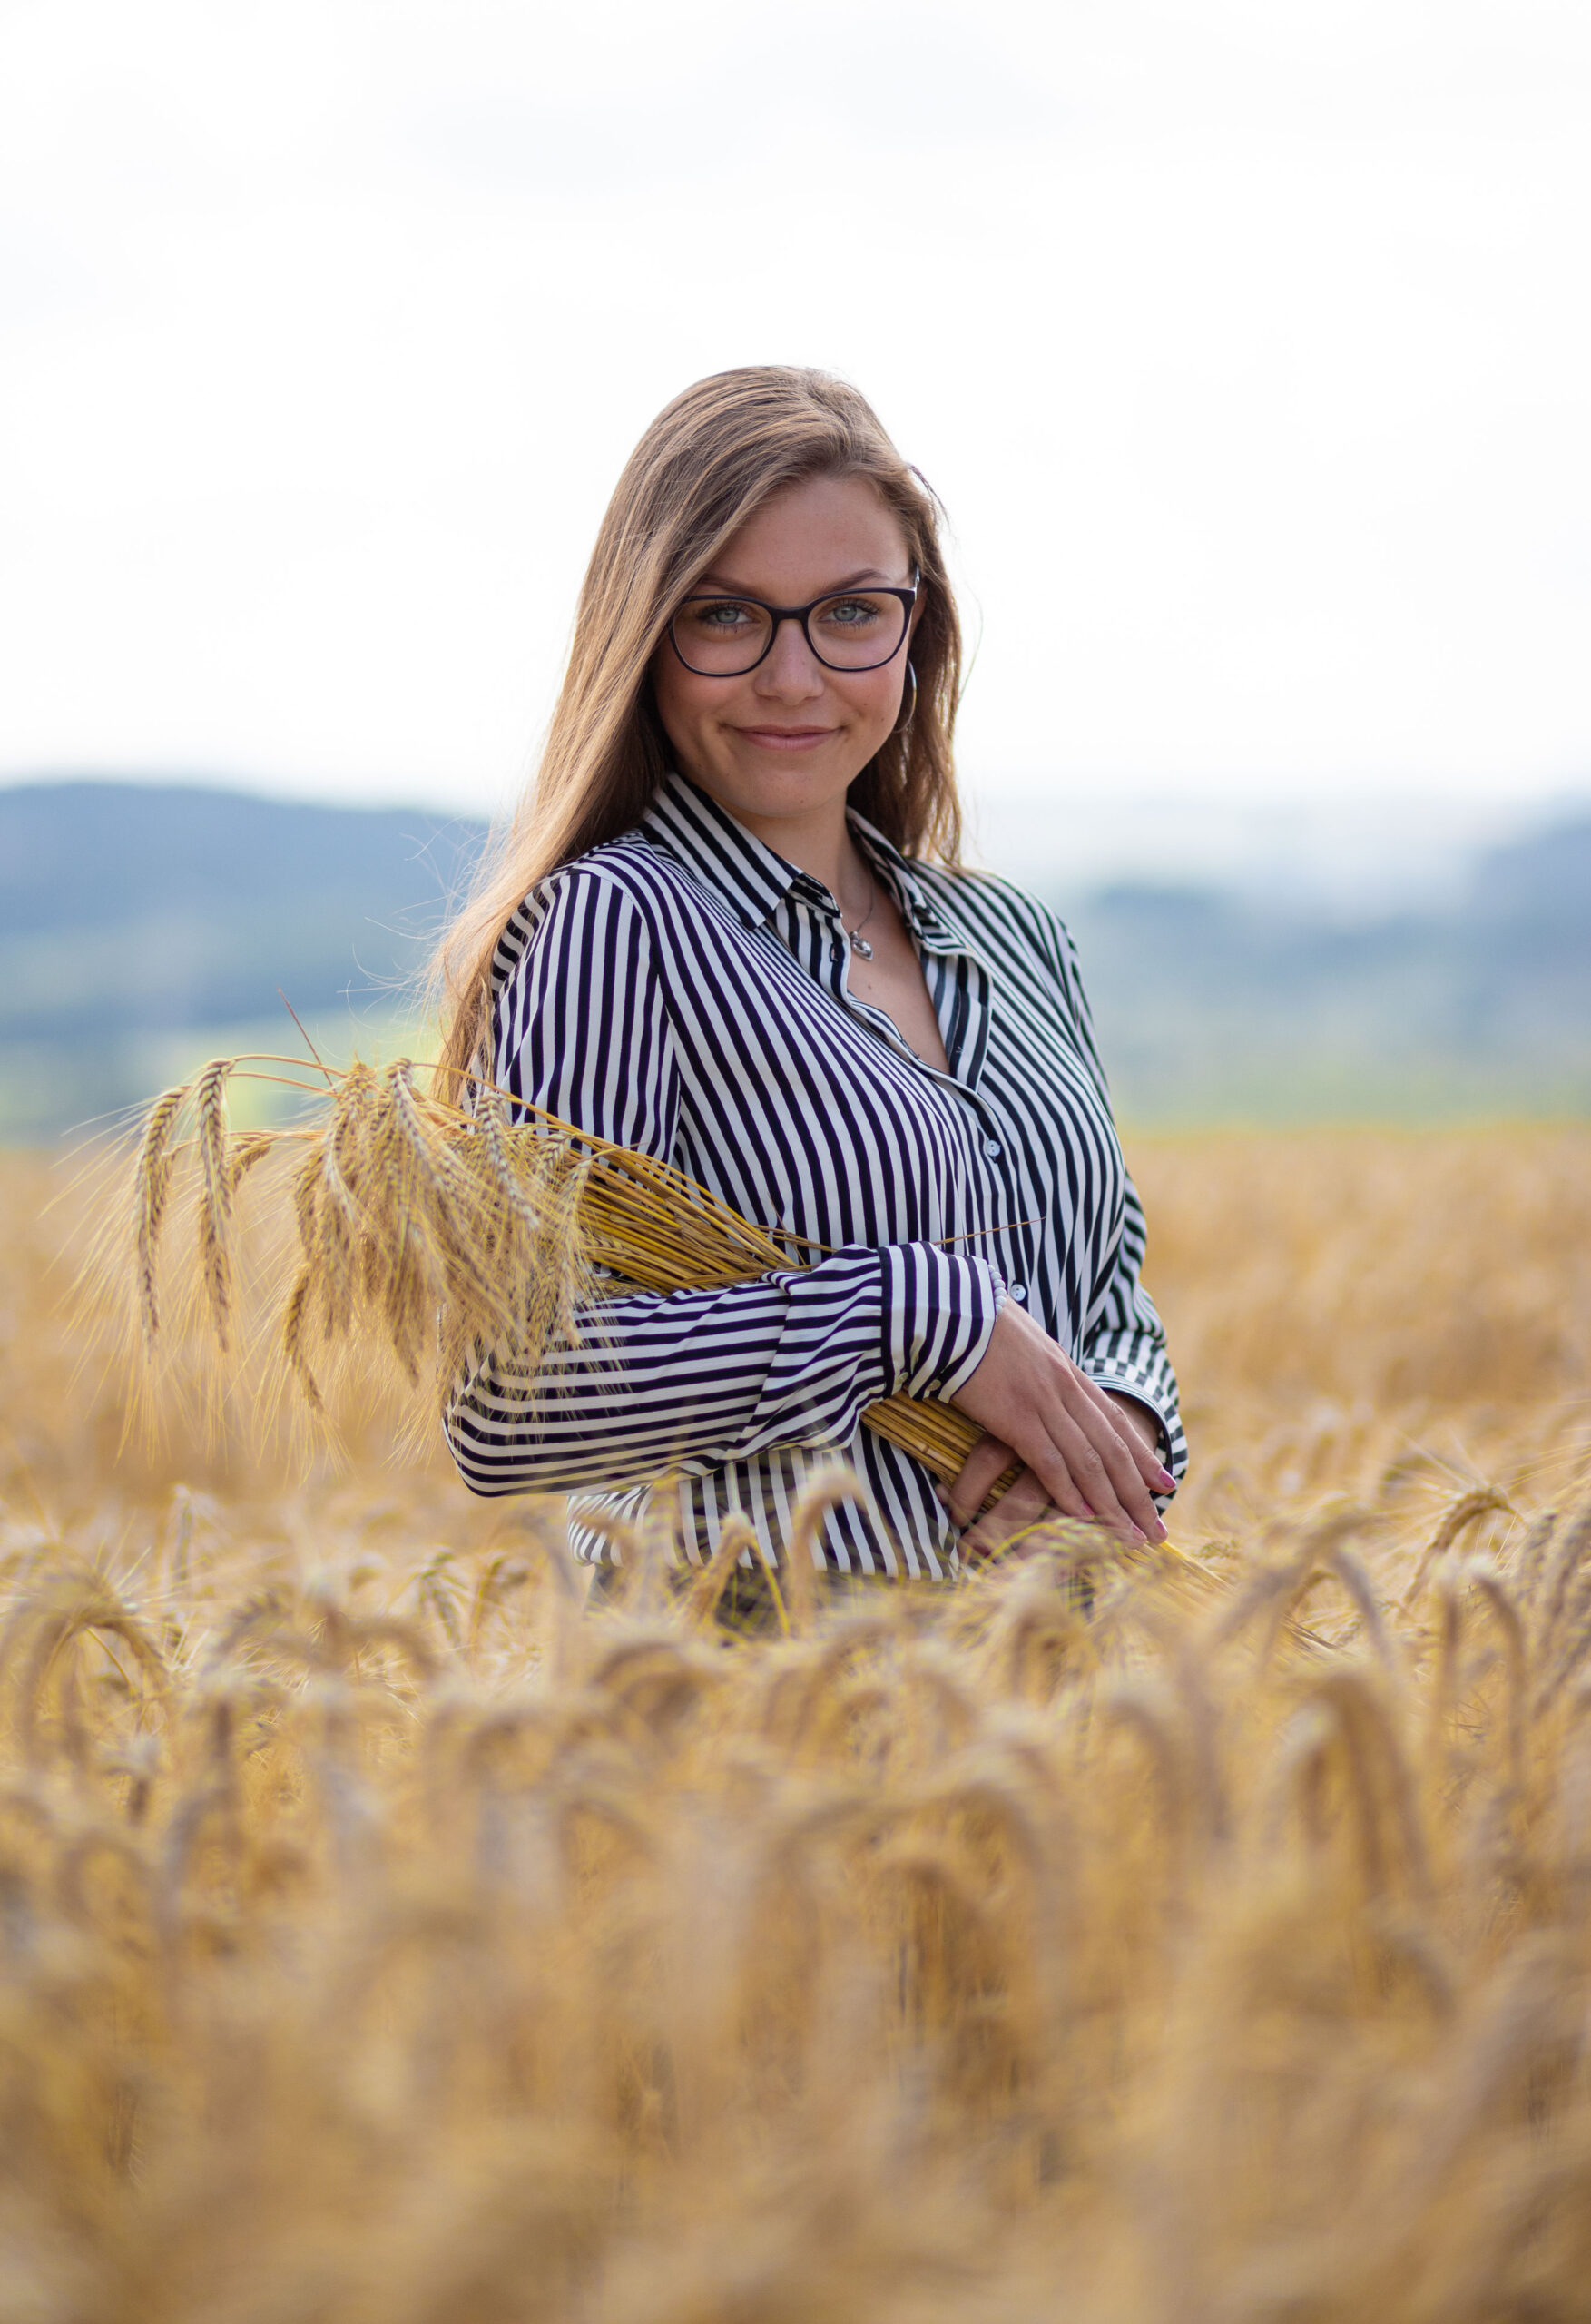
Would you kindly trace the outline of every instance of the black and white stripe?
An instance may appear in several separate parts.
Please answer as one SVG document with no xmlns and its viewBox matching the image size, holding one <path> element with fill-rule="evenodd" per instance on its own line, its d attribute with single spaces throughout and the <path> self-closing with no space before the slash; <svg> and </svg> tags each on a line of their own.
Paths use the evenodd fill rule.
<svg viewBox="0 0 1591 2324">
<path fill-rule="evenodd" d="M 851 831 L 917 942 L 950 1065 L 948 1077 L 924 1065 L 885 1016 L 848 993 L 849 945 L 835 899 L 677 774 L 666 783 L 636 831 L 560 870 L 528 897 L 506 928 L 494 961 L 496 1077 L 515 1094 L 605 1138 L 667 1158 L 757 1224 L 822 1245 L 832 1256 L 731 1287 L 667 1295 L 625 1291 L 604 1302 L 589 1333 L 528 1374 L 508 1350 L 487 1358 L 460 1384 L 449 1410 L 448 1439 L 466 1482 L 484 1494 L 538 1490 L 601 1494 L 595 1506 L 632 1518 L 648 1507 L 673 1522 L 687 1560 L 710 1556 L 726 1514 L 743 1512 L 777 1558 L 805 1476 L 839 1457 L 854 1466 L 872 1498 L 830 1520 L 823 1551 L 836 1568 L 943 1577 L 956 1568 L 956 1533 L 924 1469 L 859 1424 L 863 1406 L 897 1390 L 948 1401 L 981 1361 L 1003 1296 L 1017 1298 L 1100 1384 L 1133 1394 L 1159 1414 L 1173 1474 L 1182 1475 L 1187 1454 L 1161 1324 L 1138 1279 L 1144 1227 L 1117 1140 L 1070 938 L 1052 913 L 999 879 L 908 862 L 856 815 Z M 601 1537 L 585 1533 L 583 1554 L 603 1555 Z"/>
</svg>

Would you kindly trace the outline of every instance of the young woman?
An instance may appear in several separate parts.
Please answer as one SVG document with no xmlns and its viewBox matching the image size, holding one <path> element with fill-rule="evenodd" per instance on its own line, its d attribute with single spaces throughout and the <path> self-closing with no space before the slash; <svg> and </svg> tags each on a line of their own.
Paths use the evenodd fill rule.
<svg viewBox="0 0 1591 2324">
<path fill-rule="evenodd" d="M 535 787 L 486 890 L 448 950 L 453 1020 L 445 1059 L 605 1138 L 670 1160 L 757 1224 L 822 1246 L 818 1264 L 711 1292 L 613 1296 L 579 1342 L 530 1373 L 504 1347 L 459 1384 L 448 1433 L 463 1477 L 476 1492 L 566 1491 L 632 1517 L 661 1492 L 684 1560 L 705 1561 L 732 1512 L 747 1516 L 777 1562 L 805 1476 L 843 1459 L 866 1490 L 829 1519 L 820 1549 L 832 1570 L 941 1578 L 1053 1511 L 1151 1539 L 1186 1455 L 1161 1324 L 1138 1281 L 1144 1226 L 1121 1155 L 1070 939 L 1052 913 L 1002 881 L 962 869 L 951 745 L 961 647 L 930 495 L 855 389 L 811 369 L 756 366 L 706 379 L 674 399 L 640 440 L 605 515 L 581 596 L 572 655 Z M 950 1492 L 860 1423 L 863 1408 L 894 1391 L 954 1402 L 986 1432 Z M 980 1521 L 988 1489 L 1015 1459 L 1020 1479 Z M 602 1530 L 580 1531 L 581 1553 L 612 1557 Z"/>
</svg>

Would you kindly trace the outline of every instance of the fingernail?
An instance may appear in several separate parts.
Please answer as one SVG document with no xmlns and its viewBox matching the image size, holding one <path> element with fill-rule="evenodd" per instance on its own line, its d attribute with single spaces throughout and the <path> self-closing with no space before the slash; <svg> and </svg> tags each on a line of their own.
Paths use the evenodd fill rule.
<svg viewBox="0 0 1591 2324">
<path fill-rule="evenodd" d="M 1174 1491 L 1176 1482 L 1174 1476 L 1162 1467 L 1157 1472 L 1160 1484 L 1164 1490 Z"/>
</svg>

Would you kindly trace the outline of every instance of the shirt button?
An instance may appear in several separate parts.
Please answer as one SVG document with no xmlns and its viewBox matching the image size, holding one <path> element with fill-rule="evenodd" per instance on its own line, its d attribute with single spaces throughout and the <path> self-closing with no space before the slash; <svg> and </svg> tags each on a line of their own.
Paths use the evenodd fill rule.
<svg viewBox="0 0 1591 2324">
<path fill-rule="evenodd" d="M 1011 1296 L 1018 1302 L 1025 1302 L 1027 1295 L 1027 1287 L 1025 1284 L 1020 1283 L 1010 1285 Z"/>
<path fill-rule="evenodd" d="M 1003 1150 L 999 1142 L 992 1138 L 984 1140 L 983 1148 L 984 1154 L 988 1159 L 993 1160 L 1000 1158 Z"/>
</svg>

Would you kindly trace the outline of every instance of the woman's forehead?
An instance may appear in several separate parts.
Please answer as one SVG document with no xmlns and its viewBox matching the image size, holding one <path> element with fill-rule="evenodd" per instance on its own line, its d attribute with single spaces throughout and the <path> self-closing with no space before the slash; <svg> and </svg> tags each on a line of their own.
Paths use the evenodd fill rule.
<svg viewBox="0 0 1591 2324">
<path fill-rule="evenodd" d="M 732 537 L 700 580 L 706 586 L 766 596 L 780 590 L 789 603 L 830 589 L 872 583 L 903 585 L 910 580 L 908 547 L 900 523 L 868 478 L 818 477 L 784 487 L 771 497 Z"/>
</svg>

